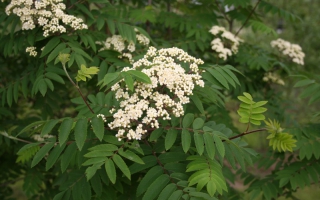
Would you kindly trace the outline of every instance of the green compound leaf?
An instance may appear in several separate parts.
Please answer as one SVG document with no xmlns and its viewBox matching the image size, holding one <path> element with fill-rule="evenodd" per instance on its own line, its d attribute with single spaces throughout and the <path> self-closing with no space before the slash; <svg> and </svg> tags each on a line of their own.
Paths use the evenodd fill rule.
<svg viewBox="0 0 320 200">
<path fill-rule="evenodd" d="M 134 89 L 134 82 L 132 77 L 129 73 L 125 72 L 121 72 L 121 74 L 124 78 L 124 80 L 126 84 L 126 85 L 130 91 L 133 91 Z"/>
<path fill-rule="evenodd" d="M 194 120 L 194 114 L 192 113 L 187 113 L 184 117 L 182 122 L 183 128 L 187 128 L 191 125 Z"/>
<path fill-rule="evenodd" d="M 139 81 L 143 82 L 144 83 L 151 84 L 151 79 L 144 73 L 140 71 L 134 70 L 130 70 L 126 72 L 130 74 L 133 76 Z"/>
<path fill-rule="evenodd" d="M 112 158 L 114 162 L 117 166 L 129 180 L 131 179 L 131 175 L 130 171 L 128 167 L 121 157 L 119 155 L 115 154 L 114 155 Z"/>
<path fill-rule="evenodd" d="M 222 141 L 218 135 L 214 134 L 213 137 L 215 143 L 216 149 L 217 147 L 218 152 L 222 158 L 225 156 L 225 149 L 224 145 Z"/>
<path fill-rule="evenodd" d="M 143 160 L 136 154 L 129 150 L 123 151 L 123 148 L 120 148 L 118 152 L 121 156 L 126 158 L 134 162 L 141 164 L 145 164 Z"/>
<path fill-rule="evenodd" d="M 187 170 L 185 171 L 189 172 L 194 171 L 194 173 L 189 177 L 188 182 L 188 186 L 191 186 L 197 184 L 197 191 L 200 191 L 203 187 L 207 185 L 207 191 L 211 197 L 212 196 L 214 195 L 216 191 L 221 195 L 224 191 L 222 190 L 227 191 L 226 183 L 224 178 L 222 174 L 222 170 L 220 165 L 216 160 L 212 160 L 204 156 L 194 155 L 195 156 L 190 156 L 186 159 L 188 160 L 192 160 L 187 166 Z"/>
<path fill-rule="evenodd" d="M 168 199 L 169 200 L 173 200 L 180 199 L 183 194 L 183 191 L 181 190 L 176 190 L 178 191 L 174 191 Z"/>
<path fill-rule="evenodd" d="M 177 137 L 178 131 L 174 129 L 170 129 L 166 135 L 165 142 L 165 149 L 168 150 L 172 147 L 175 142 Z"/>
<path fill-rule="evenodd" d="M 39 90 L 43 97 L 44 97 L 47 91 L 47 85 L 44 79 L 40 79 L 38 83 L 37 82 L 37 86 Z"/>
<path fill-rule="evenodd" d="M 149 170 L 148 171 L 141 180 L 137 188 L 136 195 L 137 197 L 144 193 L 156 178 L 163 174 L 163 169 L 159 166 L 155 166 Z"/>
<path fill-rule="evenodd" d="M 97 170 L 101 168 L 101 166 L 103 163 L 99 164 L 96 164 L 92 166 L 87 168 L 85 172 L 87 178 L 87 182 L 88 181 L 95 175 Z"/>
<path fill-rule="evenodd" d="M 90 79 L 92 78 L 91 75 L 94 75 L 98 73 L 99 72 L 99 68 L 97 67 L 91 67 L 87 68 L 86 66 L 82 64 L 80 68 L 80 70 L 78 70 L 78 73 L 75 79 L 79 82 L 80 81 L 86 81 L 87 78 Z"/>
<path fill-rule="evenodd" d="M 60 41 L 60 38 L 58 37 L 53 37 L 46 45 L 43 50 L 40 56 L 40 58 L 44 57 L 46 55 L 58 45 Z"/>
<path fill-rule="evenodd" d="M 116 145 L 112 144 L 99 144 L 101 145 L 97 145 L 88 149 L 91 151 L 97 150 L 104 151 L 117 151 L 118 149 L 118 147 Z"/>
<path fill-rule="evenodd" d="M 33 167 L 39 163 L 50 150 L 53 146 L 54 146 L 55 142 L 52 142 L 45 144 L 35 155 L 32 161 L 31 166 L 32 167 Z"/>
<path fill-rule="evenodd" d="M 46 64 L 50 63 L 50 62 L 56 58 L 57 58 L 57 57 L 61 51 L 64 51 L 62 50 L 66 49 L 66 44 L 64 43 L 60 43 L 59 45 L 54 48 L 54 49 L 49 55 L 46 61 Z"/>
<path fill-rule="evenodd" d="M 163 174 L 156 179 L 154 181 L 148 188 L 145 194 L 142 199 L 143 200 L 151 200 L 155 199 L 164 188 L 170 181 L 170 179 L 168 175 L 167 174 Z"/>
<path fill-rule="evenodd" d="M 49 120 L 51 121 L 47 121 L 42 129 L 41 133 L 41 137 L 42 136 L 49 134 L 54 127 L 59 121 L 60 120 Z"/>
<path fill-rule="evenodd" d="M 248 123 L 250 123 L 256 125 L 261 125 L 261 121 L 265 119 L 265 117 L 263 114 L 267 109 L 261 106 L 265 105 L 267 102 L 268 101 L 264 101 L 254 102 L 252 96 L 248 93 L 244 93 L 243 92 L 244 96 L 238 96 L 238 99 L 242 102 L 240 105 L 240 107 L 237 112 L 240 116 L 239 122 L 247 124 Z"/>
<path fill-rule="evenodd" d="M 105 169 L 108 176 L 110 180 L 114 185 L 116 181 L 116 175 L 117 177 L 115 166 L 113 161 L 111 160 L 113 159 L 109 159 L 105 161 Z"/>
<path fill-rule="evenodd" d="M 155 130 L 151 133 L 149 140 L 151 141 L 154 141 L 158 139 L 163 133 L 163 129 L 161 128 L 159 128 Z"/>
<path fill-rule="evenodd" d="M 214 181 L 213 180 L 209 180 L 207 183 L 207 190 L 210 196 L 213 196 L 215 194 L 216 190 L 216 185 Z"/>
<path fill-rule="evenodd" d="M 54 148 L 50 154 L 47 159 L 46 166 L 46 171 L 48 171 L 56 162 L 62 152 L 66 146 L 66 142 L 63 146 L 58 145 Z"/>
<path fill-rule="evenodd" d="M 68 146 L 63 154 L 62 153 L 61 160 L 61 171 L 64 172 L 65 172 L 65 171 L 69 165 L 73 157 L 76 153 L 78 151 L 77 148 L 76 143 L 74 142 L 69 145 Z"/>
<path fill-rule="evenodd" d="M 65 119 L 64 119 L 60 126 L 59 131 L 59 141 L 61 147 L 67 140 L 71 131 L 73 124 L 73 119 L 69 118 Z"/>
<path fill-rule="evenodd" d="M 293 151 L 293 147 L 296 147 L 296 142 L 297 142 L 294 138 L 293 140 L 293 136 L 287 133 L 277 133 L 276 135 L 269 140 L 269 146 L 272 146 L 273 150 L 277 150 L 280 152 L 290 151 L 291 152 Z"/>
<path fill-rule="evenodd" d="M 168 184 L 164 189 L 163 189 L 159 195 L 158 200 L 168 200 L 171 195 L 172 194 L 176 191 L 177 187 L 177 185 L 173 183 Z M 176 198 L 174 199 L 178 199 L 180 198 Z"/>
<path fill-rule="evenodd" d="M 92 151 L 88 153 L 87 153 L 83 156 L 89 158 L 101 157 L 105 157 L 112 156 L 114 153 L 112 151 L 102 150 L 96 150 Z"/>
<path fill-rule="evenodd" d="M 252 105 L 252 108 L 257 108 L 262 106 L 266 104 L 268 101 L 258 101 L 260 102 L 256 102 L 256 103 Z"/>
<path fill-rule="evenodd" d="M 75 140 L 78 147 L 81 152 L 81 150 L 84 144 L 87 137 L 87 126 L 88 120 L 85 118 L 81 118 L 83 119 L 79 119 L 76 124 L 74 130 Z"/>
<path fill-rule="evenodd" d="M 194 103 L 195 105 L 202 114 L 204 114 L 205 111 L 204 110 L 202 102 L 196 94 L 192 94 L 194 95 L 190 96 L 190 98 Z"/>
<path fill-rule="evenodd" d="M 303 80 L 301 80 L 296 83 L 293 87 L 301 87 L 309 85 L 315 83 L 315 80 L 305 79 Z"/>
<path fill-rule="evenodd" d="M 249 99 L 250 98 L 248 98 L 244 96 L 238 96 L 238 99 L 244 103 L 248 104 L 249 105 L 255 104 L 254 103 L 254 101 Z"/>
<path fill-rule="evenodd" d="M 47 72 L 45 75 L 46 77 L 57 82 L 62 83 L 60 84 L 65 84 L 65 83 L 62 77 L 59 75 L 55 73 L 51 72 Z"/>
<path fill-rule="evenodd" d="M 214 159 L 215 153 L 215 145 L 213 137 L 211 133 L 205 132 L 203 135 L 205 146 L 206 151 L 210 159 Z"/>
<path fill-rule="evenodd" d="M 203 135 L 198 133 L 199 132 L 195 132 L 194 135 L 194 139 L 196 148 L 199 155 L 202 155 L 204 151 L 204 142 Z"/>
<path fill-rule="evenodd" d="M 201 118 L 196 118 L 193 123 L 193 129 L 196 130 L 201 129 L 204 124 L 204 120 Z"/>
<path fill-rule="evenodd" d="M 40 147 L 39 144 L 41 143 L 33 143 L 23 146 L 17 153 L 18 157 L 16 161 L 17 163 L 22 162 L 20 163 L 24 163 L 28 161 L 32 158 L 33 158 L 35 154 L 39 151 Z"/>
<path fill-rule="evenodd" d="M 222 85 L 227 89 L 229 89 L 229 86 L 227 81 L 223 75 L 218 71 L 215 69 L 209 68 L 205 70 L 207 71 Z"/>
<path fill-rule="evenodd" d="M 91 158 L 87 160 L 83 163 L 82 164 L 83 166 L 87 166 L 92 165 L 101 164 L 101 165 L 109 158 L 105 157 L 93 157 L 95 158 Z"/>
<path fill-rule="evenodd" d="M 253 100 L 252 96 L 248 93 L 245 92 L 243 93 L 245 97 L 251 101 L 253 101 Z"/>
<path fill-rule="evenodd" d="M 102 86 L 108 85 L 110 83 L 118 78 L 120 74 L 119 72 L 114 72 L 116 73 L 109 73 L 105 75 L 103 79 L 103 83 Z"/>
<path fill-rule="evenodd" d="M 104 134 L 104 122 L 102 118 L 97 116 L 95 117 L 91 120 L 91 123 L 93 130 L 94 133 L 100 141 L 102 141 Z"/>
<path fill-rule="evenodd" d="M 187 153 L 190 147 L 191 143 L 191 135 L 189 131 L 185 129 L 183 129 L 181 135 L 182 147 L 184 152 Z"/>
</svg>

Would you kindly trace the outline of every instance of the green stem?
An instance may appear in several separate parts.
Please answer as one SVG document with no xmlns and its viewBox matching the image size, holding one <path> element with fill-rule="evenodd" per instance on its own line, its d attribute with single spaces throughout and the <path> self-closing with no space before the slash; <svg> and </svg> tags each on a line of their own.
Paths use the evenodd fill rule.
<svg viewBox="0 0 320 200">
<path fill-rule="evenodd" d="M 62 63 L 63 67 L 64 70 L 68 78 L 72 84 L 72 85 L 76 87 L 78 91 L 86 105 L 89 109 L 91 112 L 92 113 L 94 114 L 94 112 L 88 103 L 86 99 L 80 89 L 78 85 L 72 80 L 67 71 L 64 63 Z"/>
</svg>

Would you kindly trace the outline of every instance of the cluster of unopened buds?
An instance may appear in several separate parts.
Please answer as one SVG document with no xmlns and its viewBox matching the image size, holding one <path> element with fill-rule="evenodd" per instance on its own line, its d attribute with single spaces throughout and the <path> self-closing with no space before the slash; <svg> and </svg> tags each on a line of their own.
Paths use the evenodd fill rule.
<svg viewBox="0 0 320 200">
<path fill-rule="evenodd" d="M 10 4 L 6 8 L 6 14 L 9 15 L 12 13 L 20 17 L 22 24 L 22 30 L 30 30 L 34 29 L 37 25 L 42 27 L 43 31 L 44 31 L 43 36 L 47 37 L 52 33 L 58 32 L 63 33 L 67 31 L 65 25 L 71 26 L 70 27 L 75 30 L 86 29 L 88 28 L 86 24 L 84 24 L 83 20 L 72 15 L 68 15 L 63 11 L 66 9 L 66 5 L 62 1 L 64 0 L 11 0 Z M 60 24 L 62 21 L 63 25 Z"/>
<path fill-rule="evenodd" d="M 151 84 L 136 81 L 134 84 L 134 92 L 130 92 L 128 88 L 124 84 L 122 80 L 112 86 L 111 90 L 115 92 L 115 97 L 120 103 L 119 107 L 110 111 L 113 115 L 114 120 L 107 125 L 112 129 L 118 129 L 116 136 L 120 140 L 124 138 L 140 140 L 149 128 L 154 129 L 159 128 L 160 124 L 159 120 L 170 120 L 172 116 L 179 117 L 184 115 L 183 105 L 190 102 L 189 96 L 193 94 L 193 90 L 196 85 L 204 88 L 204 83 L 199 72 L 198 65 L 203 63 L 202 59 L 197 59 L 189 55 L 181 49 L 175 48 L 162 49 L 158 50 L 151 46 L 143 58 L 133 63 L 132 68 L 126 67 L 122 71 L 136 70 L 140 70 L 150 77 Z"/>
<path fill-rule="evenodd" d="M 218 53 L 218 56 L 224 60 L 226 60 L 228 56 L 232 56 L 230 55 L 235 54 L 238 52 L 238 47 L 240 43 L 242 40 L 230 32 L 228 31 L 223 27 L 217 26 L 213 26 L 210 30 L 209 32 L 215 36 L 217 36 L 217 38 L 216 38 L 211 41 L 211 45 L 212 49 Z M 224 42 L 225 42 L 231 46 L 231 49 L 227 48 Z"/>
<path fill-rule="evenodd" d="M 271 41 L 271 45 L 272 47 L 277 49 L 283 54 L 290 57 L 292 60 L 294 62 L 301 65 L 304 65 L 304 59 L 305 55 L 302 51 L 302 49 L 299 45 L 295 44 L 292 44 L 289 42 L 279 38 L 279 39 Z"/>
<path fill-rule="evenodd" d="M 281 85 L 285 85 L 285 82 L 277 75 L 273 73 L 269 72 L 265 74 L 263 78 L 263 81 L 267 82 L 269 81 L 273 83 L 275 83 Z"/>
<path fill-rule="evenodd" d="M 101 114 L 98 114 L 97 117 L 101 117 L 104 123 L 105 122 L 107 121 L 105 115 Z"/>
<path fill-rule="evenodd" d="M 120 35 L 114 35 L 111 37 L 109 37 L 105 40 L 107 41 L 97 41 L 96 44 L 104 46 L 98 51 L 109 50 L 114 50 L 122 54 L 118 57 L 121 58 L 127 58 L 131 64 L 135 61 L 132 58 L 132 54 L 130 54 L 136 50 L 136 47 L 133 41 L 129 41 L 125 39 Z M 144 46 L 148 46 L 150 41 L 145 35 L 139 33 L 137 29 L 135 29 L 137 42 L 142 45 Z"/>
</svg>

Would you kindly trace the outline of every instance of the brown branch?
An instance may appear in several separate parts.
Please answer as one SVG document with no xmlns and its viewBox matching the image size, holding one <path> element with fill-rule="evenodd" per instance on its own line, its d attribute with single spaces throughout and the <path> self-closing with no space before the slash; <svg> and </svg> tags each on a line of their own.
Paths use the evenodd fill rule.
<svg viewBox="0 0 320 200">
<path fill-rule="evenodd" d="M 244 23 L 239 29 L 236 33 L 235 35 L 236 37 L 239 33 L 244 27 L 247 23 L 251 16 L 252 16 L 258 5 L 261 1 L 262 0 L 258 0 L 256 4 L 249 15 Z"/>
<path fill-rule="evenodd" d="M 92 113 L 94 114 L 94 112 L 88 103 L 86 99 L 80 89 L 79 86 L 76 86 L 78 91 L 86 105 L 89 109 L 91 112 Z"/>
<path fill-rule="evenodd" d="M 80 4 L 86 1 L 84 0 L 80 0 L 78 1 L 67 8 L 66 10 L 68 10 L 72 8 L 77 4 Z"/>
<path fill-rule="evenodd" d="M 228 17 L 224 11 L 220 6 L 218 1 L 216 0 L 215 2 L 218 8 L 222 14 L 229 24 L 231 23 L 231 21 Z"/>
<path fill-rule="evenodd" d="M 245 135 L 257 132 L 265 131 L 268 129 L 264 128 L 260 128 L 262 129 L 257 129 L 252 131 L 248 131 L 247 133 L 247 131 L 232 137 L 228 138 L 230 140 L 237 139 L 235 138 L 241 137 Z M 227 140 L 223 140 L 223 142 L 225 141 Z"/>
</svg>

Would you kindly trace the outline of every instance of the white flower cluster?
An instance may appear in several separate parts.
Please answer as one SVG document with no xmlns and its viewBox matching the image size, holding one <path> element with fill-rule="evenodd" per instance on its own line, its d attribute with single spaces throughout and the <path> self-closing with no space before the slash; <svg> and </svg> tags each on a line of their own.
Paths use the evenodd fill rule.
<svg viewBox="0 0 320 200">
<path fill-rule="evenodd" d="M 27 54 L 28 52 L 30 56 L 36 57 L 37 55 L 37 51 L 35 51 L 36 49 L 36 47 L 30 46 L 32 47 L 27 47 L 26 50 Z"/>
<path fill-rule="evenodd" d="M 95 43 L 104 46 L 98 51 L 101 51 L 111 49 L 112 49 L 122 54 L 118 57 L 121 58 L 128 58 L 128 59 L 131 64 L 135 61 L 132 59 L 132 55 L 131 53 L 135 51 L 136 47 L 134 43 L 131 41 L 129 42 L 125 39 L 121 37 L 123 36 L 118 35 L 114 35 L 111 37 L 109 37 L 105 40 L 107 41 L 98 41 Z M 148 46 L 150 42 L 150 41 L 147 37 L 142 34 L 139 34 L 137 30 L 135 28 L 136 34 L 136 38 L 139 44 L 146 46 Z M 130 52 L 123 52 L 127 50 Z M 127 46 L 126 44 L 127 42 Z"/>
<path fill-rule="evenodd" d="M 270 81 L 277 84 L 281 85 L 285 85 L 285 82 L 277 75 L 273 73 L 269 72 L 265 74 L 263 78 L 263 81 L 267 82 Z"/>
<path fill-rule="evenodd" d="M 88 29 L 87 25 L 84 24 L 82 19 L 71 15 L 65 14 L 64 11 L 66 9 L 66 5 L 64 3 L 60 3 L 64 0 L 11 0 L 10 4 L 6 8 L 6 14 L 9 15 L 12 13 L 20 17 L 22 24 L 22 30 L 29 30 L 34 29 L 37 25 L 41 26 L 44 31 L 43 35 L 46 37 L 51 33 L 59 32 L 61 33 L 66 32 L 66 28 L 63 26 L 65 25 L 69 25 L 75 30 L 84 29 Z M 63 25 L 59 22 L 62 21 Z"/>
<path fill-rule="evenodd" d="M 142 69 L 142 72 L 149 76 L 152 83 L 150 84 L 139 82 L 134 83 L 135 89 L 132 94 L 127 87 L 121 87 L 123 80 L 112 86 L 111 90 L 115 92 L 115 98 L 120 102 L 120 106 L 117 110 L 113 109 L 109 112 L 113 113 L 114 121 L 108 124 L 111 129 L 118 129 L 116 136 L 120 140 L 124 138 L 140 140 L 143 135 L 147 132 L 148 128 L 159 128 L 159 119 L 170 120 L 172 116 L 179 117 L 184 114 L 183 105 L 189 103 L 189 96 L 193 94 L 193 90 L 196 85 L 203 87 L 204 83 L 199 74 L 198 65 L 203 63 L 202 59 L 197 59 L 189 55 L 181 49 L 175 48 L 162 49 L 158 50 L 154 47 L 150 47 L 144 57 L 134 63 L 132 68 L 126 67 L 123 71 Z M 181 64 L 188 65 L 187 69 L 183 68 Z"/>
<path fill-rule="evenodd" d="M 277 49 L 285 55 L 289 56 L 292 60 L 294 62 L 301 65 L 304 65 L 304 59 L 305 55 L 302 51 L 302 49 L 299 45 L 295 44 L 292 44 L 289 42 L 279 38 L 279 39 L 271 41 L 271 45 L 272 47 Z"/>
<path fill-rule="evenodd" d="M 223 27 L 217 26 L 213 26 L 210 30 L 209 32 L 213 34 L 215 36 L 219 36 L 222 38 L 216 38 L 213 40 L 211 42 L 212 49 L 218 53 L 218 56 L 224 60 L 228 59 L 227 58 L 227 56 L 231 56 L 233 52 L 235 55 L 238 51 L 238 47 L 240 43 L 242 40 L 230 32 L 228 31 Z M 224 41 L 228 43 L 226 44 L 231 46 L 231 49 L 226 47 L 225 48 Z"/>
</svg>

